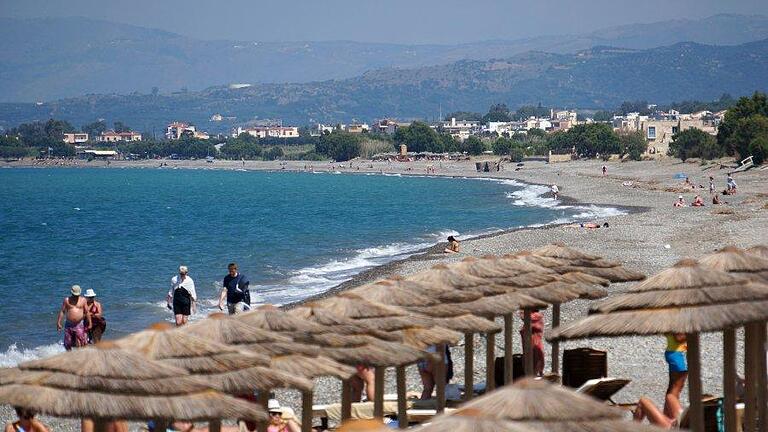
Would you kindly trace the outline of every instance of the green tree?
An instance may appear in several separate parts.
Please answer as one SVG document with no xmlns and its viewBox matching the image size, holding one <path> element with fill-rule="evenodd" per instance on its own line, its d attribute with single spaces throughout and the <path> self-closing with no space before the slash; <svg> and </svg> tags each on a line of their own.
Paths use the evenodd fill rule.
<svg viewBox="0 0 768 432">
<path fill-rule="evenodd" d="M 263 152 L 262 146 L 260 146 L 256 138 L 246 133 L 244 133 L 237 137 L 228 139 L 226 143 L 221 147 L 220 152 L 222 156 L 227 159 L 246 159 L 251 160 L 259 158 Z"/>
<path fill-rule="evenodd" d="M 462 152 L 466 152 L 468 154 L 476 156 L 481 154 L 486 151 L 486 147 L 484 143 L 478 138 L 474 136 L 471 136 L 465 140 L 461 144 L 461 148 Z"/>
<path fill-rule="evenodd" d="M 762 125 L 762 120 L 758 117 L 768 117 L 768 98 L 765 93 L 756 92 L 750 97 L 744 97 L 740 98 L 737 104 L 727 111 L 723 120 L 718 127 L 717 143 L 731 156 L 737 153 L 742 157 L 748 156 L 750 143 L 761 133 Z M 753 120 L 748 121 L 749 117 Z"/>
<path fill-rule="evenodd" d="M 633 132 L 619 133 L 620 150 L 620 154 L 622 157 L 626 155 L 633 160 L 640 160 L 648 147 L 647 141 L 642 131 L 635 131 Z"/>
<path fill-rule="evenodd" d="M 515 113 L 513 117 L 518 120 L 523 120 L 532 117 L 548 118 L 551 112 L 549 107 L 543 107 L 540 102 L 537 106 L 529 105 L 523 106 L 518 109 Z"/>
<path fill-rule="evenodd" d="M 499 138 L 493 142 L 492 147 L 494 154 L 501 156 L 509 155 L 511 153 L 514 143 L 510 138 Z"/>
<path fill-rule="evenodd" d="M 107 127 L 106 122 L 102 120 L 99 120 L 92 123 L 85 125 L 81 128 L 83 132 L 89 134 L 89 139 L 93 140 L 102 133 L 106 131 Z"/>
<path fill-rule="evenodd" d="M 131 128 L 127 125 L 120 121 L 117 121 L 113 123 L 114 131 L 118 133 L 125 132 L 130 132 Z"/>
<path fill-rule="evenodd" d="M 609 111 L 604 110 L 600 110 L 595 112 L 593 116 L 593 120 L 599 122 L 604 122 L 611 121 L 613 117 L 613 113 Z"/>
<path fill-rule="evenodd" d="M 264 152 L 264 159 L 267 160 L 277 160 L 282 158 L 286 155 L 285 154 L 282 148 L 277 146 L 275 146 Z"/>
<path fill-rule="evenodd" d="M 482 119 L 483 122 L 508 122 L 512 120 L 512 115 L 511 117 L 510 111 L 506 104 L 500 103 L 502 104 L 495 104 L 490 107 L 488 112 Z"/>
<path fill-rule="evenodd" d="M 715 137 L 699 129 L 690 128 L 673 135 L 668 151 L 668 155 L 676 157 L 684 161 L 690 158 L 714 159 L 723 155 L 723 148 L 718 145 Z"/>
<path fill-rule="evenodd" d="M 545 138 L 547 133 L 543 130 L 538 128 L 532 128 L 527 131 L 527 136 L 532 138 L 534 137 Z"/>
<path fill-rule="evenodd" d="M 751 142 L 749 146 L 749 152 L 753 157 L 753 161 L 757 164 L 761 164 L 768 159 L 768 136 L 763 135 L 755 138 Z"/>
<path fill-rule="evenodd" d="M 599 123 L 577 125 L 566 132 L 558 132 L 550 136 L 549 143 L 550 148 L 559 152 L 570 152 L 574 147 L 577 154 L 583 157 L 592 158 L 599 155 L 604 157 L 608 155 L 622 152 L 618 135 L 613 130 L 610 125 Z"/>
<path fill-rule="evenodd" d="M 421 122 L 413 122 L 410 126 L 399 128 L 394 136 L 395 149 L 398 150 L 401 144 L 405 144 L 410 152 L 443 152 L 446 142 L 435 130 L 425 123 Z"/>
<path fill-rule="evenodd" d="M 57 139 L 62 140 L 64 133 L 70 133 L 75 132 L 75 128 L 69 123 L 65 121 L 61 120 L 49 119 L 45 124 L 44 128 L 46 136 L 53 139 Z"/>
<path fill-rule="evenodd" d="M 332 133 L 322 135 L 315 147 L 317 153 L 327 156 L 337 161 L 346 161 L 354 158 L 360 156 L 361 146 L 360 137 L 354 134 L 338 131 Z"/>
</svg>

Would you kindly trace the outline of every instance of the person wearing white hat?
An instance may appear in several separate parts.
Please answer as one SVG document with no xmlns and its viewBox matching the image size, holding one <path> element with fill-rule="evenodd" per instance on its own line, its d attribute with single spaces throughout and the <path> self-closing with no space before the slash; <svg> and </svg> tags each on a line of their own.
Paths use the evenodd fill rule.
<svg viewBox="0 0 768 432">
<path fill-rule="evenodd" d="M 90 315 L 92 324 L 89 333 L 89 343 L 94 344 L 100 342 L 101 339 L 106 329 L 106 321 L 103 315 L 103 308 L 101 303 L 96 300 L 96 294 L 93 289 L 89 288 L 84 295 L 86 302 L 89 315 Z"/>
<path fill-rule="evenodd" d="M 195 304 L 197 299 L 194 281 L 188 274 L 188 267 L 182 264 L 179 268 L 179 274 L 175 276 L 171 279 L 171 285 L 167 295 L 167 299 L 168 307 L 174 311 L 176 325 L 181 326 L 187 323 L 189 317 L 195 310 Z"/>
<path fill-rule="evenodd" d="M 685 203 L 684 198 L 681 194 L 680 196 L 679 194 L 678 199 L 673 205 L 673 207 L 685 207 Z"/>
<path fill-rule="evenodd" d="M 293 415 L 284 416 L 289 409 L 281 407 L 279 402 L 275 399 L 269 399 L 267 410 L 269 414 L 269 424 L 266 432 L 300 432 L 301 430 L 300 426 L 295 420 Z M 292 415 L 292 410 L 289 411 Z"/>
<path fill-rule="evenodd" d="M 74 347 L 79 347 L 87 345 L 87 332 L 90 328 L 92 324 L 90 315 L 87 308 L 86 300 L 81 295 L 81 287 L 78 285 L 72 285 L 70 292 L 70 296 L 66 297 L 63 302 L 57 317 L 57 331 L 61 331 L 64 327 L 64 346 L 66 350 L 70 350 Z M 66 318 L 63 327 L 61 321 Z"/>
</svg>

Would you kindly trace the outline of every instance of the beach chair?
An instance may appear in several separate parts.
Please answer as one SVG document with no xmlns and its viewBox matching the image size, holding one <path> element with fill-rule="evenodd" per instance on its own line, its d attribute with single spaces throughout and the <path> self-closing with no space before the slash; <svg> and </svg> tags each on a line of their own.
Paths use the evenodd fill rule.
<svg viewBox="0 0 768 432">
<path fill-rule="evenodd" d="M 600 378 L 590 379 L 580 386 L 576 391 L 583 394 L 588 395 L 599 400 L 609 402 L 614 405 L 618 405 L 612 399 L 612 397 L 632 381 L 627 379 L 609 378 L 605 378 Z"/>
<path fill-rule="evenodd" d="M 607 352 L 588 348 L 577 348 L 564 351 L 562 365 L 562 385 L 576 389 L 580 387 L 589 380 L 594 379 L 607 377 Z"/>
</svg>

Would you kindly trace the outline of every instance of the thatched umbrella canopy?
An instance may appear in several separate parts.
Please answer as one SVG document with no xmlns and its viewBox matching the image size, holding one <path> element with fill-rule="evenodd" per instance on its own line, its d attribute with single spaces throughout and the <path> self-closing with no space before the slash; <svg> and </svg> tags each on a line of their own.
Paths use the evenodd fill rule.
<svg viewBox="0 0 768 432">
<path fill-rule="evenodd" d="M 519 381 L 512 385 L 506 386 L 463 405 L 459 410 L 451 415 L 444 415 L 418 430 L 426 432 L 450 430 L 482 432 L 499 431 L 542 432 L 547 431 L 578 432 L 588 431 L 599 432 L 640 431 L 644 432 L 659 431 L 660 429 L 625 420 L 622 411 L 564 387 L 551 384 L 546 381 L 527 378 Z"/>
<path fill-rule="evenodd" d="M 334 330 L 319 324 L 302 319 L 270 305 L 266 305 L 246 313 L 236 315 L 234 319 L 240 320 L 256 327 L 274 332 L 289 334 L 318 334 L 322 333 L 333 332 Z"/>
<path fill-rule="evenodd" d="M 618 263 L 602 260 L 585 260 L 581 259 L 569 261 L 567 259 L 544 256 L 531 252 L 524 251 L 509 257 L 512 258 L 517 257 L 521 259 L 546 268 L 553 270 L 558 273 L 563 274 L 575 271 L 587 274 L 615 282 L 625 282 L 642 280 L 646 277 L 641 273 L 629 270 L 625 268 Z"/>
<path fill-rule="evenodd" d="M 544 268 L 531 263 L 517 260 L 500 259 L 496 257 L 486 257 L 484 258 L 467 258 L 460 262 L 451 266 L 452 269 L 502 285 L 522 288 L 527 287 L 534 287 L 559 280 L 557 273 L 549 269 Z"/>
<path fill-rule="evenodd" d="M 218 393 L 206 390 L 210 386 L 199 378 L 191 376 L 184 369 L 150 360 L 136 352 L 120 349 L 116 343 L 103 342 L 91 347 L 87 347 L 38 360 L 21 363 L 18 368 L 6 370 L 0 374 L 3 384 L 0 388 L 0 402 L 33 409 L 39 412 L 59 416 L 91 417 L 99 420 L 118 419 L 182 419 L 186 420 L 235 418 L 239 415 L 228 409 L 232 400 Z M 239 407 L 255 419 L 264 419 L 264 412 L 257 407 L 238 402 L 232 407 Z M 207 408 L 197 409 L 207 403 Z"/>
<path fill-rule="evenodd" d="M 688 333 L 689 386 L 694 428 L 700 427 L 702 421 L 699 346 L 699 333 L 724 330 L 728 332 L 739 326 L 768 319 L 768 286 L 749 282 L 745 278 L 704 267 L 692 260 L 682 260 L 673 266 L 634 286 L 626 293 L 598 303 L 592 309 L 592 316 L 554 330 L 548 336 L 549 340 L 577 339 L 599 336 L 646 335 L 674 333 Z M 731 372 L 727 371 L 724 375 L 726 389 L 726 411 L 735 405 L 732 392 L 728 389 L 734 382 Z M 725 348 L 726 362 L 730 362 L 731 348 Z"/>
<path fill-rule="evenodd" d="M 766 322 L 749 324 L 745 328 L 745 370 L 747 407 L 745 414 L 747 428 L 750 428 L 757 418 L 768 418 L 768 380 L 766 376 L 768 369 L 765 352 L 766 338 Z M 728 246 L 699 260 L 703 266 L 741 276 L 760 283 L 768 283 L 768 259 L 752 254 L 733 246 Z M 726 349 L 735 353 L 735 346 L 731 342 L 729 335 L 723 335 L 729 343 Z M 758 407 L 756 413 L 749 405 Z M 729 363 L 726 367 L 733 368 Z"/>
<path fill-rule="evenodd" d="M 355 368 L 342 364 L 327 357 L 309 357 L 301 355 L 286 355 L 273 357 L 270 364 L 272 368 L 283 372 L 309 378 L 314 378 L 324 376 L 331 376 L 340 379 L 348 379 L 355 374 Z"/>
<path fill-rule="evenodd" d="M 4 404 L 23 407 L 40 413 L 59 417 L 94 418 L 101 420 L 147 420 L 152 419 L 168 421 L 177 420 L 199 421 L 226 418 L 230 419 L 243 418 L 261 421 L 266 420 L 266 413 L 257 405 L 210 390 L 201 392 L 171 396 L 140 396 L 115 392 L 80 391 L 64 390 L 58 388 L 31 384 L 11 384 L 0 387 L 0 404 Z"/>
<path fill-rule="evenodd" d="M 157 360 L 167 364 L 181 366 L 198 376 L 204 377 L 213 389 L 232 394 L 251 393 L 254 389 L 267 390 L 277 387 L 289 387 L 304 390 L 312 390 L 312 383 L 307 379 L 269 369 L 270 359 L 265 355 L 199 338 L 185 332 L 180 328 L 170 328 L 156 324 L 151 329 L 136 333 L 116 341 L 119 346 L 137 351 L 150 359 Z"/>
<path fill-rule="evenodd" d="M 748 253 L 759 256 L 763 258 L 768 259 L 768 246 L 761 245 L 757 245 L 749 248 L 747 250 Z"/>
<path fill-rule="evenodd" d="M 249 324 L 244 320 L 234 318 L 222 313 L 214 313 L 209 316 L 208 319 L 196 321 L 188 324 L 180 328 L 179 331 L 204 339 L 226 345 L 235 345 L 261 343 L 276 342 L 291 342 L 290 338 L 273 331 L 266 330 L 253 325 Z"/>
<path fill-rule="evenodd" d="M 700 259 L 701 265 L 720 271 L 739 274 L 754 280 L 761 282 L 768 283 L 768 259 L 752 254 L 733 246 L 729 246 L 722 249 L 715 253 L 706 256 Z"/>
</svg>

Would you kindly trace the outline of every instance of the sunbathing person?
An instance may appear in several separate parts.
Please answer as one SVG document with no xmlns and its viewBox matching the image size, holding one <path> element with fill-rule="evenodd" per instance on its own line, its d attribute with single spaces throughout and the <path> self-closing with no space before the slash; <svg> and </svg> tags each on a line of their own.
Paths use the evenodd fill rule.
<svg viewBox="0 0 768 432">
<path fill-rule="evenodd" d="M 702 207 L 705 205 L 700 195 L 696 195 L 693 202 L 692 202 L 691 206 L 696 207 Z"/>
<path fill-rule="evenodd" d="M 601 225 L 598 223 L 593 222 L 589 222 L 587 223 L 580 223 L 579 226 L 581 228 L 594 229 L 598 229 L 602 227 L 607 229 L 610 225 L 606 222 Z"/>
<path fill-rule="evenodd" d="M 444 251 L 444 253 L 452 254 L 454 253 L 458 253 L 460 249 L 459 241 L 453 236 L 449 236 L 447 240 L 448 240 L 448 246 Z"/>
<path fill-rule="evenodd" d="M 673 207 L 683 207 L 686 205 L 684 199 L 682 195 L 680 195 L 679 194 L 678 199 L 673 205 Z"/>
<path fill-rule="evenodd" d="M 639 400 L 636 408 L 633 412 L 633 420 L 640 422 L 647 418 L 649 423 L 660 427 L 664 429 L 671 429 L 674 427 L 680 427 L 681 418 L 684 411 L 680 403 L 679 399 L 668 393 L 665 398 L 665 402 L 663 411 L 658 408 L 649 398 L 643 397 Z"/>
<path fill-rule="evenodd" d="M 374 401 L 375 373 L 374 368 L 360 364 L 356 366 L 357 373 L 350 379 L 350 385 L 352 389 L 351 402 L 360 402 L 362 398 L 363 389 L 364 390 L 368 401 Z"/>
</svg>

